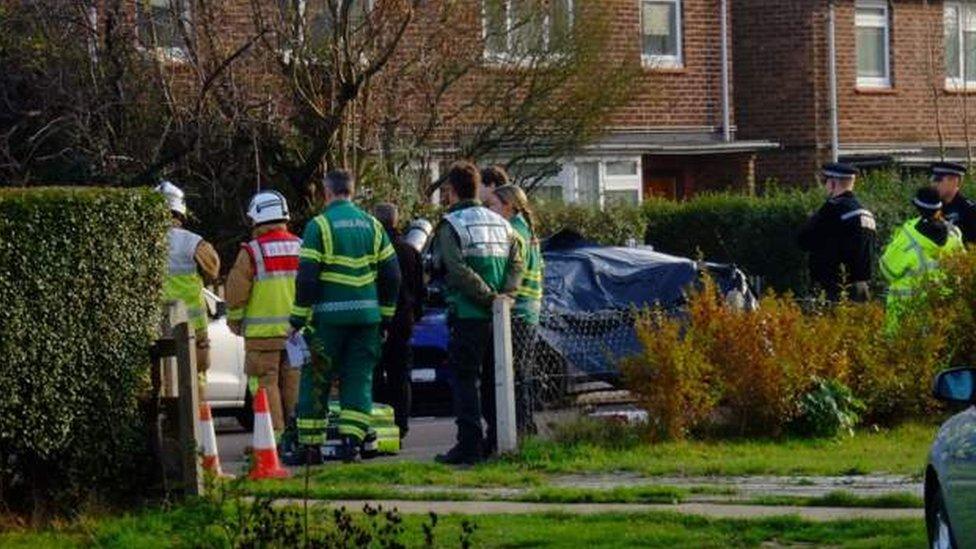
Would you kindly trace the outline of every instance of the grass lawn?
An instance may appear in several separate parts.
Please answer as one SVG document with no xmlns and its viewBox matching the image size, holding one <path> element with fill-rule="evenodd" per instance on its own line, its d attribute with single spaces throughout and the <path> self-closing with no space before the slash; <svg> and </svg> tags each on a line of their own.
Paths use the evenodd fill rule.
<svg viewBox="0 0 976 549">
<path fill-rule="evenodd" d="M 527 441 L 520 454 L 470 468 L 454 468 L 432 463 L 388 462 L 367 462 L 350 465 L 331 464 L 311 469 L 310 495 L 317 499 L 472 499 L 471 495 L 447 490 L 453 488 L 529 488 L 529 494 L 514 498 L 532 501 L 601 501 L 668 502 L 681 499 L 686 492 L 677 488 L 660 487 L 656 491 L 643 488 L 587 492 L 547 487 L 549 476 L 563 474 L 601 474 L 627 472 L 651 476 L 669 475 L 720 476 L 774 475 L 793 476 L 838 476 L 856 474 L 883 473 L 920 477 L 935 428 L 924 424 L 907 424 L 890 430 L 862 431 L 856 437 L 833 440 L 733 440 L 672 442 L 659 444 L 636 444 L 616 449 L 592 443 L 561 443 L 537 440 Z M 304 478 L 244 485 L 247 490 L 266 495 L 295 497 L 304 493 Z M 426 487 L 423 494 L 397 487 Z"/>
<path fill-rule="evenodd" d="M 587 516 L 560 514 L 475 516 L 466 518 L 478 526 L 471 540 L 476 547 L 754 547 L 799 544 L 828 545 L 834 547 L 917 547 L 925 545 L 924 528 L 920 521 L 853 521 L 814 523 L 788 517 L 756 520 L 719 520 L 665 513 L 644 514 L 611 514 Z M 32 548 L 85 546 L 134 548 L 147 547 L 229 547 L 228 532 L 220 527 L 221 513 L 199 503 L 170 510 L 147 511 L 126 517 L 86 519 L 73 526 L 41 533 L 11 532 L 0 533 L 0 546 Z M 435 532 L 436 547 L 457 547 L 463 516 L 441 516 Z M 423 546 L 422 524 L 426 516 L 404 516 L 405 535 L 400 540 L 410 547 Z M 315 509 L 311 522 L 315 529 L 330 528 L 326 510 Z M 234 516 L 229 510 L 223 517 Z"/>
</svg>

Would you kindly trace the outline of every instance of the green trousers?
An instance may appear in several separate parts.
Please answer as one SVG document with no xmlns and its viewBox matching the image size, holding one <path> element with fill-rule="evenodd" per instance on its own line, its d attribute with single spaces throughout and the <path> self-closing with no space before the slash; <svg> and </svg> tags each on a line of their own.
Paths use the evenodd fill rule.
<svg viewBox="0 0 976 549">
<path fill-rule="evenodd" d="M 297 412 L 298 442 L 302 444 L 316 445 L 325 444 L 328 424 L 330 388 L 337 377 L 340 384 L 340 409 L 338 421 L 338 431 L 341 436 L 350 436 L 361 443 L 371 423 L 372 401 L 372 375 L 380 356 L 381 343 L 379 325 L 359 325 L 355 326 L 324 326 L 310 335 L 310 347 L 315 357 L 312 364 L 305 367 L 302 372 Z"/>
</svg>

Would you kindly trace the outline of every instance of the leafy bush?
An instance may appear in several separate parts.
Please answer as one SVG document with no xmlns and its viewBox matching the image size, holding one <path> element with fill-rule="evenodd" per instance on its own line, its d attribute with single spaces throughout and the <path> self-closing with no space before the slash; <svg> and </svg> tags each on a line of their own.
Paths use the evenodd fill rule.
<svg viewBox="0 0 976 549">
<path fill-rule="evenodd" d="M 838 429 L 848 429 L 862 411 L 866 420 L 890 424 L 903 419 L 926 416 L 938 408 L 929 391 L 933 375 L 962 356 L 962 350 L 976 348 L 970 304 L 960 296 L 976 296 L 976 259 L 963 256 L 945 267 L 949 276 L 967 281 L 952 291 L 940 293 L 938 300 L 914 303 L 895 331 L 886 333 L 884 309 L 879 303 L 860 304 L 846 303 L 805 312 L 794 299 L 770 293 L 763 297 L 757 311 L 737 311 L 726 306 L 711 282 L 689 298 L 687 318 L 671 318 L 647 311 L 636 326 L 643 352 L 622 364 L 625 380 L 657 425 L 657 437 L 680 438 L 697 430 L 719 428 L 741 434 L 780 435 L 792 426 L 805 425 L 808 435 L 824 436 L 832 420 Z M 841 417 L 829 420 L 819 408 L 828 397 L 833 398 Z M 851 388 L 850 396 L 843 391 L 841 383 Z M 824 380 L 832 380 L 825 390 L 820 387 Z"/>
<path fill-rule="evenodd" d="M 860 415 L 865 409 L 864 403 L 855 397 L 849 387 L 834 379 L 826 380 L 817 378 L 811 391 L 804 395 L 800 404 L 800 415 L 792 429 L 799 435 L 826 438 L 832 438 L 844 433 L 850 436 L 854 436 L 854 429 L 860 421 Z"/>
<path fill-rule="evenodd" d="M 58 503 L 66 508 L 87 497 L 135 493 L 139 447 L 137 394 L 146 386 L 149 346 L 160 318 L 161 287 L 165 270 L 168 214 L 156 192 L 130 190 L 39 188 L 0 190 L 0 357 L 0 498 L 8 509 L 43 511 L 47 503 Z"/>
</svg>

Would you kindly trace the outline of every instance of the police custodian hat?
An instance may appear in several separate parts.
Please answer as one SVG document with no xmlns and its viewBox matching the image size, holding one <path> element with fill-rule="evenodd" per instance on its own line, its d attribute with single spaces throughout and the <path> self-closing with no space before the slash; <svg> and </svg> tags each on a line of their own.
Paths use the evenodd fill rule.
<svg viewBox="0 0 976 549">
<path fill-rule="evenodd" d="M 841 163 L 830 163 L 822 165 L 821 172 L 822 176 L 826 178 L 847 179 L 854 178 L 857 174 L 857 169 L 850 165 Z"/>
<path fill-rule="evenodd" d="M 968 169 L 962 164 L 950 162 L 936 162 L 931 165 L 931 174 L 933 177 L 949 175 L 953 175 L 964 176 Z"/>
<path fill-rule="evenodd" d="M 912 201 L 915 206 L 922 210 L 933 211 L 938 211 L 944 206 L 937 191 L 931 187 L 923 187 L 918 189 L 915 196 Z"/>
</svg>

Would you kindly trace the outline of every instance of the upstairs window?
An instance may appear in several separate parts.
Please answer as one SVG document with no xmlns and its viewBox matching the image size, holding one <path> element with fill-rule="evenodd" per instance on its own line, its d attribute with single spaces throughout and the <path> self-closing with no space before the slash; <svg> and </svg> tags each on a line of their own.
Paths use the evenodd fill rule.
<svg viewBox="0 0 976 549">
<path fill-rule="evenodd" d="M 886 88 L 891 86 L 890 67 L 890 45 L 889 8 L 886 0 L 857 0 L 855 11 L 857 63 L 857 86 L 872 88 Z"/>
<path fill-rule="evenodd" d="M 682 48 L 682 7 L 681 0 L 641 0 L 641 25 L 642 59 L 645 66 L 652 67 L 674 68 L 683 67 Z"/>
<path fill-rule="evenodd" d="M 147 48 L 153 48 L 178 58 L 182 57 L 186 51 L 186 43 L 185 38 L 189 30 L 191 12 L 188 0 L 137 0 L 136 7 L 136 18 L 138 38 L 141 45 Z"/>
<path fill-rule="evenodd" d="M 483 0 L 483 36 L 485 43 L 485 54 L 489 59 L 504 60 L 528 60 L 541 54 L 557 53 L 568 38 L 571 32 L 573 15 L 573 0 Z"/>
<path fill-rule="evenodd" d="M 946 86 L 950 88 L 971 88 L 976 89 L 976 6 L 963 2 L 946 2 L 944 8 L 945 48 L 946 72 Z"/>
</svg>

